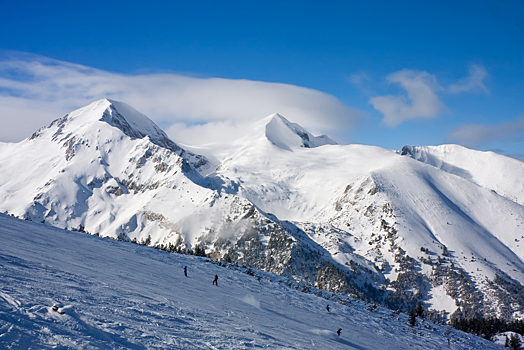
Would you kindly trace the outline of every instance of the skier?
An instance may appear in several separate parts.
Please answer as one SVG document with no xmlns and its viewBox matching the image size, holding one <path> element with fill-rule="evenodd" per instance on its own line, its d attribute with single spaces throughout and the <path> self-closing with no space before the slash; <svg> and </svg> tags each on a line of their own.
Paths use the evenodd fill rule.
<svg viewBox="0 0 524 350">
<path fill-rule="evenodd" d="M 329 304 L 328 306 L 327 304 L 326 309 L 329 313 L 330 311 Z"/>
<path fill-rule="evenodd" d="M 185 266 L 184 269 L 184 273 L 187 278 L 187 266 Z"/>
<path fill-rule="evenodd" d="M 337 335 L 340 336 L 341 330 L 341 328 L 338 328 L 337 331 Z"/>
<path fill-rule="evenodd" d="M 215 285 L 218 286 L 218 275 L 215 275 L 214 277 L 213 284 L 217 284 Z"/>
</svg>

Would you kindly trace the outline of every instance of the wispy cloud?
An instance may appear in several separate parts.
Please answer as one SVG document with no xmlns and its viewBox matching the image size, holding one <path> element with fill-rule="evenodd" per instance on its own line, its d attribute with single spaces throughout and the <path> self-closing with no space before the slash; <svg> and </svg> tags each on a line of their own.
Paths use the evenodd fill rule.
<svg viewBox="0 0 524 350">
<path fill-rule="evenodd" d="M 405 69 L 389 75 L 386 79 L 389 84 L 398 84 L 406 91 L 406 95 L 392 95 L 378 96 L 374 97 L 369 100 L 373 107 L 384 114 L 383 122 L 387 125 L 393 127 L 407 120 L 426 118 L 432 118 L 438 115 L 444 107 L 435 92 L 440 89 L 434 76 L 426 72 L 417 71 Z"/>
<path fill-rule="evenodd" d="M 333 96 L 316 90 L 285 84 L 215 78 L 204 79 L 172 74 L 152 74 L 124 75 L 42 57 L 24 54 L 5 56 L 0 61 L 0 123 L 5 126 L 0 131 L 0 141 L 18 141 L 30 135 L 33 131 L 68 112 L 100 98 L 109 98 L 125 102 L 147 115 L 166 130 L 175 141 L 192 144 L 228 141 L 239 136 L 254 122 L 270 114 L 277 112 L 309 129 L 314 133 L 334 133 L 351 128 L 360 113 L 344 105 Z"/>
<path fill-rule="evenodd" d="M 369 76 L 364 72 L 360 72 L 351 75 L 346 79 L 352 84 L 358 86 L 360 86 L 365 83 L 370 81 L 371 80 Z"/>
<path fill-rule="evenodd" d="M 456 83 L 449 86 L 448 89 L 449 92 L 455 94 L 466 92 L 476 92 L 489 93 L 489 91 L 484 84 L 484 80 L 487 76 L 487 71 L 483 66 L 477 65 L 471 65 L 469 68 L 469 75 Z"/>
<path fill-rule="evenodd" d="M 510 122 L 504 122 L 496 125 L 476 124 L 472 124 L 464 125 L 452 131 L 447 137 L 448 142 L 460 144 L 466 147 L 475 148 L 480 148 L 485 147 L 495 142 L 499 142 L 504 143 L 524 141 L 524 115 Z"/>
<path fill-rule="evenodd" d="M 439 95 L 443 93 L 458 94 L 468 92 L 473 92 L 490 93 L 484 84 L 484 81 L 487 76 L 487 71 L 483 66 L 477 65 L 471 65 L 469 68 L 469 75 L 455 83 L 450 85 L 446 88 L 440 86 L 437 82 L 437 78 L 428 72 L 405 69 L 391 74 L 386 77 L 386 81 L 390 84 L 399 84 L 406 94 L 377 96 L 371 98 L 368 102 L 374 106 L 372 107 L 384 114 L 383 123 L 391 127 L 396 126 L 408 120 L 435 118 L 446 108 L 441 101 Z M 357 74 L 354 78 L 358 81 L 359 77 Z"/>
</svg>

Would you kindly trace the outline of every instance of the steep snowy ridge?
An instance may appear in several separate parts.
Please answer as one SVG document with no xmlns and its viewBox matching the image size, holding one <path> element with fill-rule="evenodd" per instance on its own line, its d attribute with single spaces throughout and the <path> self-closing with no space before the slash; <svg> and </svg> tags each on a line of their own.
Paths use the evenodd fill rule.
<svg viewBox="0 0 524 350">
<path fill-rule="evenodd" d="M 500 301 L 496 298 L 490 299 L 493 287 L 488 281 L 505 274 L 518 281 L 523 281 L 524 259 L 520 246 L 524 213 L 521 206 L 477 185 L 444 172 L 434 171 L 430 166 L 413 164 L 406 158 L 409 168 L 396 162 L 393 166 L 379 169 L 351 184 L 316 216 L 314 220 L 325 220 L 331 225 L 348 232 L 334 240 L 353 247 L 355 253 L 375 263 L 385 278 L 394 281 L 398 280 L 400 271 L 405 274 L 415 272 L 423 274 L 410 277 L 419 281 L 412 296 L 420 294 L 433 309 L 442 309 L 441 304 L 453 294 L 458 304 L 447 302 L 447 310 L 456 311 L 465 295 L 461 296 L 453 292 L 452 281 L 439 277 L 441 266 L 453 267 L 467 273 L 469 280 L 485 293 L 474 308 L 481 313 L 496 315 Z M 415 269 L 402 270 L 401 266 L 413 259 Z M 392 283 L 393 294 L 401 291 Z M 517 314 L 521 314 L 523 308 L 517 307 Z M 402 306 L 393 301 L 391 307 Z M 447 284 L 444 289 L 438 287 L 443 283 Z M 336 254 L 339 260 L 345 254 Z M 474 312 L 468 312 L 469 317 L 474 316 Z M 497 220 L 501 217 L 507 217 L 507 220 Z M 470 308 L 462 304 L 461 309 Z M 352 254 L 346 254 L 350 259 Z"/>
<path fill-rule="evenodd" d="M 29 140 L 46 135 L 53 131 L 52 141 L 60 143 L 68 140 L 67 147 L 71 146 L 74 142 L 82 140 L 92 142 L 96 139 L 108 142 L 123 138 L 124 135 L 133 140 L 146 138 L 155 145 L 168 149 L 185 158 L 197 169 L 209 167 L 208 162 L 204 157 L 186 151 L 174 143 L 157 125 L 144 115 L 125 103 L 111 100 L 103 99 L 72 112 L 62 118 L 53 121 L 49 127 L 40 129 Z M 70 147 L 69 159 L 74 155 L 74 150 Z"/>
<path fill-rule="evenodd" d="M 121 240 L 141 242 L 168 250 L 204 249 L 212 259 L 229 261 L 289 277 L 308 285 L 365 299 L 406 310 L 421 300 L 434 319 L 442 318 L 441 310 L 458 317 L 490 315 L 507 318 L 524 317 L 524 248 L 524 209 L 519 192 L 524 186 L 524 168 L 505 157 L 464 149 L 458 146 L 406 147 L 401 153 L 365 145 L 338 145 L 327 137 L 315 137 L 300 126 L 277 114 L 265 118 L 255 125 L 252 132 L 214 155 L 215 164 L 175 144 L 148 118 L 125 104 L 108 100 L 100 100 L 67 115 L 18 144 L 0 144 L 0 211 L 49 225 L 88 232 Z M 496 167 L 486 167 L 491 161 Z"/>
<path fill-rule="evenodd" d="M 9 144 L 1 154 L 2 164 L 0 195 L 3 199 L 1 206 L 4 210 L 39 221 L 43 220 L 56 226 L 74 228 L 89 226 L 92 233 L 115 234 L 115 227 L 125 224 L 135 216 L 137 208 L 142 208 L 151 198 L 146 190 L 169 184 L 181 183 L 185 186 L 201 188 L 193 183 L 202 180 L 195 168 L 205 166 L 205 158 L 186 152 L 168 139 L 166 135 L 147 118 L 123 104 L 116 104 L 127 112 L 126 118 L 115 107 L 115 103 L 102 99 L 53 122 L 48 128 L 41 129 L 30 138 L 18 144 Z M 131 193 L 139 197 L 132 203 L 126 203 L 125 198 Z"/>
<path fill-rule="evenodd" d="M 524 206 L 524 181 L 522 181 L 522 175 L 524 172 L 524 162 L 497 154 L 493 152 L 482 152 L 473 150 L 457 145 L 443 145 L 439 146 L 404 146 L 401 153 L 455 175 L 463 177 L 481 186 L 492 190 L 505 197 Z"/>
<path fill-rule="evenodd" d="M 233 154 L 226 159 L 216 172 L 218 176 L 234 181 L 239 187 L 239 193 L 263 210 L 274 214 L 281 219 L 295 221 L 307 221 L 329 202 L 328 201 L 347 185 L 362 175 L 396 161 L 399 157 L 394 152 L 376 147 L 357 145 L 330 145 L 314 148 L 298 148 L 292 153 L 268 142 L 263 143 L 259 140 L 244 146 L 241 151 Z"/>
</svg>

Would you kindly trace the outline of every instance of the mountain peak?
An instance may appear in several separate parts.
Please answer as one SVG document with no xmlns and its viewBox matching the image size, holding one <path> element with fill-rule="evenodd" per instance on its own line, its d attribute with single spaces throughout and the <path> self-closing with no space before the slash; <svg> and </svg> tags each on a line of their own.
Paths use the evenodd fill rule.
<svg viewBox="0 0 524 350">
<path fill-rule="evenodd" d="M 95 119 L 98 121 L 105 122 L 110 125 L 119 129 L 125 134 L 132 138 L 142 138 L 148 135 L 153 142 L 167 138 L 166 134 L 152 121 L 146 116 L 125 103 L 108 99 L 101 99 L 75 111 L 70 114 L 71 120 L 76 119 L 84 125 L 92 121 L 88 119 Z"/>
<path fill-rule="evenodd" d="M 281 115 L 276 113 L 269 116 L 262 121 L 266 122 L 265 129 L 265 135 L 267 139 L 280 148 L 290 151 L 295 148 L 302 147 L 309 148 L 313 148 L 329 144 L 337 144 L 335 141 L 324 135 L 316 137 L 314 136 L 298 124 L 289 121 Z"/>
<path fill-rule="evenodd" d="M 75 144 L 89 144 L 96 141 L 97 149 L 99 144 L 107 144 L 113 141 L 118 142 L 126 137 L 132 140 L 139 139 L 146 139 L 153 144 L 169 150 L 188 161 L 196 169 L 200 171 L 209 168 L 209 161 L 204 157 L 185 150 L 174 142 L 151 120 L 146 116 L 125 103 L 108 99 L 101 99 L 68 114 L 61 118 L 55 120 L 47 127 L 42 128 L 33 134 L 28 140 L 39 139 L 45 139 L 69 149 Z"/>
<path fill-rule="evenodd" d="M 152 143 L 179 153 L 182 149 L 172 141 L 168 137 L 155 123 L 146 116 L 125 103 L 108 99 L 102 99 L 93 102 L 86 106 L 78 109 L 61 118 L 57 119 L 50 124 L 48 129 L 59 128 L 52 137 L 56 140 L 59 135 L 66 134 L 89 134 L 93 131 L 99 132 L 102 127 L 99 123 L 104 123 L 119 130 L 132 139 L 140 139 L 147 136 Z M 32 136 L 33 139 L 38 136 L 41 130 Z"/>
</svg>

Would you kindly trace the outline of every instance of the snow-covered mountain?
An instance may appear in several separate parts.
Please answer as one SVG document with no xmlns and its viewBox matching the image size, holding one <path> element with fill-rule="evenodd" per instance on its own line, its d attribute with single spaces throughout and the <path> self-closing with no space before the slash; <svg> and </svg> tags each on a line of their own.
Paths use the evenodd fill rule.
<svg viewBox="0 0 524 350">
<path fill-rule="evenodd" d="M 326 292 L 314 294 L 296 290 L 296 283 L 280 276 L 227 264 L 212 264 L 199 257 L 167 253 L 132 244 L 114 241 L 19 220 L 0 214 L 0 273 L 2 280 L 0 287 L 0 349 L 236 349 L 257 348 L 280 349 L 439 349 L 447 347 L 451 349 L 501 349 L 495 343 L 457 330 L 418 319 L 416 327 L 409 327 L 407 314 L 394 314 L 389 310 Z M 214 274 L 219 276 L 217 287 L 212 284 Z M 186 278 L 183 271 L 184 266 L 188 267 Z M 340 336 L 335 333 L 341 327 Z M 330 312 L 325 311 L 329 303 Z"/>
<path fill-rule="evenodd" d="M 216 147 L 201 153 L 214 155 L 208 159 L 184 149 L 173 142 L 149 119 L 125 104 L 102 99 L 71 113 L 18 144 L 0 144 L 0 210 L 33 221 L 120 239 L 146 243 L 169 250 L 202 247 L 213 259 L 231 261 L 294 278 L 303 284 L 379 302 L 393 308 L 409 309 L 419 300 L 434 311 L 431 317 L 439 318 L 441 309 L 458 317 L 495 315 L 506 318 L 523 317 L 524 250 L 520 246 L 524 237 L 524 180 L 522 163 L 499 155 L 468 150 L 458 146 L 406 147 L 400 152 L 364 145 L 338 145 L 326 136 L 315 137 L 300 126 L 277 114 L 265 118 L 253 127 L 252 133 L 226 147 Z"/>
<path fill-rule="evenodd" d="M 492 190 L 505 197 L 524 206 L 524 182 L 520 176 L 515 176 L 515 174 L 524 174 L 524 163 L 515 159 L 502 156 L 493 152 L 482 152 L 473 150 L 457 145 L 443 145 L 439 146 L 407 146 L 403 147 L 401 154 L 410 156 L 420 161 L 434 166 L 449 173 L 465 178 L 481 186 Z"/>
</svg>

